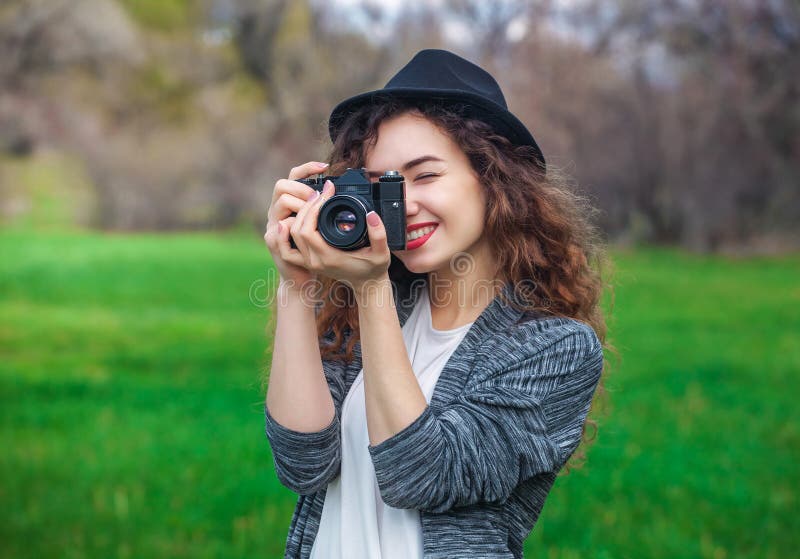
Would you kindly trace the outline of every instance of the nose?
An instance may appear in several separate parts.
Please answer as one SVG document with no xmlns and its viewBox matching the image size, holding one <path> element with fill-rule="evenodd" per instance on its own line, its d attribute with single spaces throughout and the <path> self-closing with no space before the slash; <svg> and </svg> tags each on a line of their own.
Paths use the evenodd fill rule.
<svg viewBox="0 0 800 559">
<path fill-rule="evenodd" d="M 410 217 L 416 215 L 419 211 L 419 202 L 413 194 L 410 194 L 408 190 L 406 190 L 405 195 L 405 201 L 406 217 Z"/>
</svg>

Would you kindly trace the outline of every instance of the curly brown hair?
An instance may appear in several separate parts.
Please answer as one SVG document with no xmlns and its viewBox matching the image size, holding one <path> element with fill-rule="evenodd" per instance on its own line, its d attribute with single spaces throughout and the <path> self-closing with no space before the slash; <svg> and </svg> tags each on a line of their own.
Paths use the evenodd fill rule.
<svg viewBox="0 0 800 559">
<path fill-rule="evenodd" d="M 546 173 L 531 147 L 514 145 L 484 122 L 470 117 L 467 106 L 380 98 L 350 114 L 343 124 L 329 156 L 330 172 L 338 175 L 347 168 L 364 168 L 367 153 L 377 140 L 378 128 L 384 120 L 410 112 L 427 119 L 448 135 L 464 152 L 487 194 L 484 234 L 488 235 L 492 251 L 497 258 L 502 279 L 514 286 L 517 301 L 505 300 L 525 311 L 576 319 L 591 326 L 606 350 L 617 352 L 606 340 L 607 328 L 600 302 L 604 287 L 609 288 L 613 308 L 613 287 L 603 279 L 611 267 L 601 234 L 592 221 L 597 211 L 586 197 L 579 194 L 565 174 L 549 166 Z M 330 278 L 319 277 L 319 301 L 316 321 L 322 359 L 352 360 L 354 347 L 359 339 L 358 311 L 352 291 L 346 284 Z M 598 422 L 591 416 L 583 426 L 581 443 L 568 462 L 566 471 L 583 463 L 587 446 L 594 438 Z M 393 254 L 388 274 L 392 283 L 425 281 L 427 275 L 409 272 Z M 598 402 L 605 400 L 604 376 L 609 362 L 604 356 L 603 373 L 590 409 L 590 417 Z M 535 285 L 536 289 L 516 292 L 516 286 Z"/>
</svg>

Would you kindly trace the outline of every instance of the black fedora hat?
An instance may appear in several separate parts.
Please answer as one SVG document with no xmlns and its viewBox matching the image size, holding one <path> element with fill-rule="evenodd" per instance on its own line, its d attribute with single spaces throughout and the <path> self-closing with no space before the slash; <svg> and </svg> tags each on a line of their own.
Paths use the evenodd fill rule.
<svg viewBox="0 0 800 559">
<path fill-rule="evenodd" d="M 360 94 L 342 101 L 333 110 L 329 119 L 329 135 L 334 142 L 341 127 L 350 112 L 363 105 L 384 97 L 435 101 L 463 105 L 466 115 L 486 122 L 514 144 L 532 146 L 543 170 L 545 166 L 545 158 L 533 137 L 524 124 L 509 111 L 503 94 L 496 80 L 486 71 L 469 61 L 449 51 L 438 49 L 426 49 L 419 52 L 380 89 Z"/>
</svg>

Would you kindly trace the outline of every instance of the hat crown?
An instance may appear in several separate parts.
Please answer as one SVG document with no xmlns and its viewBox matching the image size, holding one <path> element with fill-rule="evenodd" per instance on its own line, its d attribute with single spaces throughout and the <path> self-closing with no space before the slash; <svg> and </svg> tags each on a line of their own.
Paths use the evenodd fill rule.
<svg viewBox="0 0 800 559">
<path fill-rule="evenodd" d="M 459 91 L 482 96 L 507 109 L 506 101 L 499 85 L 489 73 L 471 62 L 449 51 L 437 49 L 426 49 L 419 52 L 387 82 L 385 89 L 391 89 L 412 88 L 430 90 L 432 95 L 437 91 Z"/>
<path fill-rule="evenodd" d="M 331 141 L 336 142 L 343 124 L 348 115 L 363 106 L 392 99 L 427 103 L 432 102 L 444 105 L 457 105 L 462 116 L 483 121 L 514 144 L 532 147 L 542 170 L 546 170 L 546 163 L 540 148 L 526 126 L 508 110 L 506 100 L 498 83 L 489 73 L 475 64 L 449 51 L 438 49 L 426 49 L 420 51 L 390 79 L 384 88 L 359 94 L 342 101 L 332 110 L 328 125 Z"/>
</svg>

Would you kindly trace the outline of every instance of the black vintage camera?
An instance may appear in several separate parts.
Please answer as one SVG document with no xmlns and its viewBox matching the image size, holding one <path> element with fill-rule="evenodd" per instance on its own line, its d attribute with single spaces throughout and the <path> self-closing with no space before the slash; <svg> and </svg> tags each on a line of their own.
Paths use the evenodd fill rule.
<svg viewBox="0 0 800 559">
<path fill-rule="evenodd" d="M 349 251 L 356 250 L 369 245 L 366 218 L 366 214 L 373 210 L 381 217 L 386 231 L 389 250 L 405 250 L 406 222 L 404 178 L 398 171 L 386 171 L 377 182 L 371 183 L 365 169 L 348 169 L 340 176 L 319 176 L 315 178 L 302 179 L 298 181 L 308 185 L 321 193 L 327 179 L 335 184 L 335 194 L 322 205 L 318 216 L 317 229 L 328 244 L 336 248 Z M 293 239 L 290 235 L 290 247 L 296 248 Z"/>
</svg>

